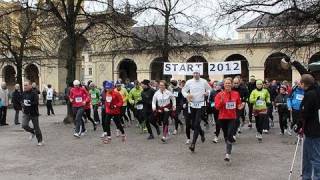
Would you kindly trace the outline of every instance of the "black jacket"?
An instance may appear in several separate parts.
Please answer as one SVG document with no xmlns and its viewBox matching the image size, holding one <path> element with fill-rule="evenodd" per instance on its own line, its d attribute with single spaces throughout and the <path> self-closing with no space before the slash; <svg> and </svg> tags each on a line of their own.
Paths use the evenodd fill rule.
<svg viewBox="0 0 320 180">
<path fill-rule="evenodd" d="M 315 138 L 319 138 L 320 136 L 320 124 L 319 119 L 320 99 L 320 89 L 315 86 L 313 86 L 305 90 L 304 98 L 302 101 L 301 106 L 303 122 L 304 130 L 304 134 L 308 137 Z"/>
<path fill-rule="evenodd" d="M 288 113 L 288 109 L 287 104 L 288 95 L 286 94 L 280 94 L 277 96 L 276 97 L 274 101 L 276 104 L 279 103 L 279 105 L 277 105 L 278 111 L 280 113 Z"/>
<path fill-rule="evenodd" d="M 238 88 L 233 88 L 233 90 L 237 91 L 239 93 L 241 100 L 241 102 L 247 102 L 249 95 L 248 89 L 247 88 L 243 86 L 239 86 Z"/>
<path fill-rule="evenodd" d="M 172 93 L 175 95 L 176 101 L 176 106 L 179 107 L 177 106 L 182 107 L 184 103 L 183 97 L 184 98 L 181 91 L 182 91 L 180 87 L 175 87 L 177 88 L 172 88 L 172 92 L 173 91 Z M 177 97 L 176 95 L 177 93 Z"/>
<path fill-rule="evenodd" d="M 37 116 L 39 115 L 38 106 L 39 102 L 38 94 L 31 90 L 32 91 L 24 91 L 22 96 L 23 98 L 23 102 L 22 107 L 23 105 L 23 110 L 24 114 L 30 115 L 33 116 Z"/>
<path fill-rule="evenodd" d="M 144 89 L 141 94 L 143 106 L 144 111 L 152 112 L 152 103 L 153 97 L 156 91 L 152 88 L 148 87 L 149 88 Z"/>
<path fill-rule="evenodd" d="M 249 82 L 248 85 L 248 89 L 250 95 L 252 91 L 256 89 L 256 82 Z"/>
<path fill-rule="evenodd" d="M 22 106 L 21 105 L 23 101 L 22 93 L 20 91 L 16 90 L 12 93 L 12 100 L 13 108 L 16 110 L 22 110 Z"/>
</svg>

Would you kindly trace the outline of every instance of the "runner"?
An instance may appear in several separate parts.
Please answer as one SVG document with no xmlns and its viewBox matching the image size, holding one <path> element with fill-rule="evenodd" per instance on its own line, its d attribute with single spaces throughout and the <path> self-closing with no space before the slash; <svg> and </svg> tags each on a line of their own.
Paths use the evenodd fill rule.
<svg viewBox="0 0 320 180">
<path fill-rule="evenodd" d="M 287 104 L 288 96 L 287 91 L 287 87 L 283 85 L 280 87 L 280 91 L 279 94 L 275 99 L 275 104 L 278 110 L 279 118 L 279 123 L 281 131 L 280 135 L 284 135 L 284 133 L 289 134 L 287 135 L 291 136 L 291 132 L 288 129 L 288 127 L 287 122 L 290 115 L 289 112 Z"/>
<path fill-rule="evenodd" d="M 120 119 L 123 126 L 124 127 L 125 127 L 125 123 L 123 119 L 125 119 L 128 124 L 128 126 L 131 122 L 130 123 L 128 116 L 127 118 L 126 112 L 127 106 L 128 94 L 127 90 L 123 87 L 121 86 L 123 86 L 120 81 L 118 81 L 114 84 L 116 85 L 115 91 L 116 91 L 121 94 L 123 101 L 123 105 L 121 109 L 121 115 Z M 118 129 L 117 132 L 118 133 L 119 133 Z"/>
<path fill-rule="evenodd" d="M 237 110 L 242 109 L 243 109 L 244 106 L 241 101 L 239 93 L 236 91 L 232 90 L 232 79 L 227 77 L 224 81 L 224 90 L 218 93 L 215 98 L 214 103 L 215 101 L 215 106 L 219 111 L 219 121 L 223 132 L 226 145 L 226 150 L 225 161 L 229 162 L 231 159 L 232 143 L 234 143 L 235 141 L 234 137 L 233 139 L 235 122 L 238 117 L 237 112 Z"/>
<path fill-rule="evenodd" d="M 178 86 L 178 82 L 175 80 L 171 80 L 170 84 L 171 91 L 174 96 L 176 100 L 176 109 L 175 113 L 172 113 L 170 117 L 174 119 L 175 127 L 175 129 L 173 133 L 173 135 L 176 135 L 178 131 L 178 127 L 180 123 L 181 126 L 181 129 L 183 129 L 183 124 L 179 118 L 179 116 L 182 110 L 183 102 L 183 98 L 184 98 L 181 92 L 181 88 Z"/>
<path fill-rule="evenodd" d="M 83 120 L 82 119 L 84 111 L 84 108 L 87 102 L 89 102 L 88 94 L 85 89 L 80 86 L 80 81 L 78 80 L 74 80 L 73 83 L 74 87 L 72 88 L 71 89 L 69 95 L 69 99 L 72 104 L 72 106 L 75 122 L 76 127 L 74 135 L 75 137 L 80 138 L 80 137 L 85 131 L 85 125 Z"/>
<path fill-rule="evenodd" d="M 263 126 L 268 119 L 267 110 L 267 104 L 268 106 L 271 102 L 270 101 L 270 96 L 269 91 L 263 88 L 263 83 L 261 80 L 257 80 L 256 82 L 256 86 L 257 88 L 251 92 L 249 100 L 251 101 L 249 102 L 253 104 L 253 113 L 255 117 L 256 123 L 257 134 L 256 137 L 260 143 L 261 141 L 262 143 L 262 138 Z"/>
<path fill-rule="evenodd" d="M 205 141 L 205 137 L 204 132 L 201 127 L 201 116 L 205 110 L 205 96 L 208 96 L 210 91 L 210 87 L 205 79 L 200 78 L 200 72 L 199 70 L 195 70 L 193 74 L 193 79 L 191 79 L 187 81 L 185 86 L 182 90 L 183 97 L 187 98 L 187 99 L 190 104 L 191 109 L 191 115 L 192 123 L 194 131 L 193 138 L 192 142 L 189 148 L 193 153 L 195 149 L 195 144 L 200 133 L 201 137 L 201 141 L 203 142 Z"/>
<path fill-rule="evenodd" d="M 105 138 L 107 136 L 107 132 L 106 117 L 105 101 L 106 99 L 106 89 L 104 88 L 107 82 L 108 81 L 104 81 L 102 87 L 102 89 L 100 95 L 101 112 L 101 124 L 103 131 L 102 136 L 101 134 L 100 138 Z"/>
<path fill-rule="evenodd" d="M 90 88 L 89 92 L 91 99 L 92 106 L 94 115 L 94 118 L 95 124 L 99 124 L 100 122 L 99 114 L 98 111 L 100 100 L 100 92 L 99 90 L 93 82 L 91 82 L 89 86 Z"/>
<path fill-rule="evenodd" d="M 256 90 L 256 83 L 255 76 L 251 75 L 253 76 L 250 76 L 250 82 L 248 84 L 248 89 L 250 95 L 255 88 Z M 249 117 L 249 122 L 248 127 L 251 128 L 252 128 L 252 121 L 253 109 L 253 105 L 250 101 L 248 104 L 249 114 L 248 113 Z"/>
<path fill-rule="evenodd" d="M 240 85 L 241 79 L 239 77 L 235 77 L 233 80 L 233 90 L 238 92 L 240 96 L 241 99 L 240 99 L 242 103 L 242 107 L 245 107 L 245 103 L 248 97 L 248 90 L 244 87 Z M 235 123 L 233 136 L 234 134 L 235 138 L 238 133 L 241 133 L 241 129 L 240 128 L 241 122 L 240 118 L 244 118 L 245 114 L 244 108 L 240 109 L 237 109 L 237 117 Z"/>
<path fill-rule="evenodd" d="M 31 133 L 31 138 L 30 136 L 31 141 L 35 135 L 38 141 L 38 146 L 42 146 L 43 144 L 42 134 L 39 125 L 39 113 L 38 109 L 39 99 L 38 94 L 37 94 L 32 91 L 32 87 L 30 82 L 28 81 L 24 83 L 24 91 L 22 96 L 23 102 L 22 107 L 23 105 L 23 115 L 22 128 L 26 131 Z M 31 121 L 32 121 L 33 127 L 32 129 L 29 125 L 30 120 Z"/>
<path fill-rule="evenodd" d="M 300 120 L 301 122 L 301 103 L 304 97 L 304 89 L 302 89 L 301 85 L 302 84 L 298 81 L 296 86 L 293 88 L 292 92 L 289 96 L 287 102 L 288 109 L 291 113 L 292 114 L 292 118 L 291 129 L 296 129 L 297 124 Z"/>
<path fill-rule="evenodd" d="M 158 135 L 160 135 L 160 131 L 152 110 L 152 102 L 155 92 L 155 90 L 154 89 L 150 87 L 150 81 L 148 80 L 144 80 L 141 82 L 143 90 L 141 94 L 143 105 L 143 115 L 145 122 L 149 135 L 148 139 L 154 139 L 154 136 L 151 128 L 150 123 L 156 128 L 157 134 Z"/>
<path fill-rule="evenodd" d="M 50 116 L 50 112 L 52 115 L 55 115 L 52 104 L 54 91 L 53 90 L 51 84 L 48 84 L 48 87 L 46 95 L 46 101 L 47 111 L 47 115 Z"/>
<path fill-rule="evenodd" d="M 221 127 L 219 119 L 219 111 L 215 106 L 215 101 L 214 101 L 217 94 L 222 91 L 223 82 L 218 82 L 215 87 L 211 90 L 209 97 L 209 101 L 210 109 L 212 112 L 214 117 L 215 125 L 215 130 L 214 137 L 212 141 L 214 143 L 218 143 L 219 139 L 219 138 Z"/>
<path fill-rule="evenodd" d="M 113 82 L 111 81 L 107 81 L 104 86 L 104 87 L 106 91 L 105 95 L 106 97 L 105 103 L 106 121 L 106 125 L 107 137 L 102 141 L 106 144 L 109 144 L 111 141 L 111 133 L 110 126 L 111 120 L 112 118 L 118 130 L 119 129 L 121 131 L 122 137 L 122 141 L 125 142 L 126 140 L 126 136 L 122 125 L 121 124 L 120 118 L 121 114 L 121 108 L 123 104 L 123 100 L 122 99 L 121 94 L 116 91 L 114 91 L 113 86 Z"/>
<path fill-rule="evenodd" d="M 159 116 L 159 120 L 162 122 L 163 126 L 163 136 L 161 140 L 161 141 L 165 143 L 167 139 L 169 126 L 169 117 L 172 112 L 176 111 L 176 99 L 172 93 L 167 89 L 168 85 L 167 87 L 166 81 L 162 80 L 159 83 L 159 90 L 154 94 L 152 102 L 152 109 L 155 113 L 156 111 L 158 116 Z"/>
<path fill-rule="evenodd" d="M 130 92 L 128 97 L 129 101 L 130 104 L 134 106 L 134 112 L 133 110 L 134 115 L 137 119 L 139 123 L 138 125 L 141 129 L 142 132 L 144 132 L 143 109 L 142 99 L 141 94 L 143 90 L 140 85 L 139 81 L 135 81 L 135 86 Z"/>
</svg>

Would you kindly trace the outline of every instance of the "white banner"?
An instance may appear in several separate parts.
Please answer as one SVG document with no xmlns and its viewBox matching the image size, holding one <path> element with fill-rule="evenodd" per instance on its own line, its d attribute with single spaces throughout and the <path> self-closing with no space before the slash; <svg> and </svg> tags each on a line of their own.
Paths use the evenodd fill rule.
<svg viewBox="0 0 320 180">
<path fill-rule="evenodd" d="M 241 61 L 229 61 L 225 62 L 221 62 L 209 63 L 208 72 L 209 75 L 228 75 L 241 74 Z"/>
<path fill-rule="evenodd" d="M 169 63 L 165 62 L 163 68 L 163 74 L 166 75 L 193 75 L 193 72 L 196 70 L 200 71 L 200 75 L 203 75 L 203 63 Z"/>
</svg>

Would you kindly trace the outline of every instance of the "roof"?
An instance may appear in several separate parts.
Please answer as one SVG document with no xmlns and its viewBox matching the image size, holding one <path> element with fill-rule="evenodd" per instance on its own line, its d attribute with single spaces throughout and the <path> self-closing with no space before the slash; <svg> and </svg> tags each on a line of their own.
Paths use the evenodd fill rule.
<svg viewBox="0 0 320 180">
<path fill-rule="evenodd" d="M 137 36 L 137 39 L 135 43 L 139 43 L 141 45 L 144 41 L 148 43 L 150 42 L 161 43 L 163 42 L 164 38 L 164 32 L 165 26 L 163 25 L 153 25 L 149 26 L 133 27 L 132 32 L 134 36 Z M 169 43 L 183 43 L 183 44 L 195 42 L 199 42 L 203 41 L 208 40 L 208 38 L 198 33 L 196 33 L 190 34 L 189 32 L 185 32 L 180 30 L 176 28 L 169 28 Z"/>
<path fill-rule="evenodd" d="M 313 18 L 307 18 L 308 15 L 300 12 L 292 11 L 283 11 L 282 13 L 276 14 L 263 14 L 259 16 L 245 24 L 236 29 L 239 30 L 254 28 L 279 27 L 282 26 L 296 26 L 310 24 L 315 24 L 315 22 L 311 19 Z"/>
</svg>

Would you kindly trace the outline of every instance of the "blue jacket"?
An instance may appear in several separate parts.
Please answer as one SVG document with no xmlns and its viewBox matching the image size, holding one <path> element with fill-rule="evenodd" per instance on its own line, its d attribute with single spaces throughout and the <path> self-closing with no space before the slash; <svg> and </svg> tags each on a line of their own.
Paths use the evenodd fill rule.
<svg viewBox="0 0 320 180">
<path fill-rule="evenodd" d="M 295 87 L 291 95 L 290 94 L 288 100 L 287 98 L 287 103 L 288 109 L 301 110 L 301 107 L 300 107 L 302 100 L 304 96 L 304 90 L 298 87 L 296 89 Z"/>
</svg>

